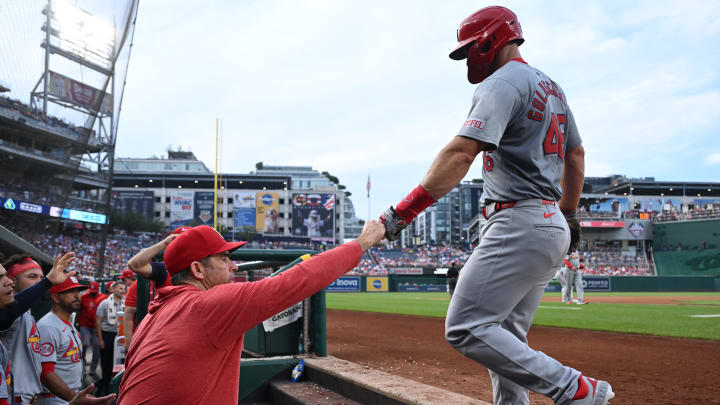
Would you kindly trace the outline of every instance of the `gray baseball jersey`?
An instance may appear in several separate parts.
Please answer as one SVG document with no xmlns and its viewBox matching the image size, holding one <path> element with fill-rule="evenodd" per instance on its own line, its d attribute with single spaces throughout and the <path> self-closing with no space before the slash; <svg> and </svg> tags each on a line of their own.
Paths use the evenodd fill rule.
<svg viewBox="0 0 720 405">
<path fill-rule="evenodd" d="M 102 317 L 101 328 L 103 332 L 117 333 L 118 329 L 117 320 L 117 314 L 123 311 L 123 301 L 118 302 L 114 300 L 112 294 L 111 296 L 103 300 L 98 306 L 96 313 L 96 317 Z M 115 310 L 114 313 L 108 309 L 111 301 L 114 305 Z"/>
<path fill-rule="evenodd" d="M 0 399 L 6 399 L 11 403 L 13 399 L 13 386 L 12 375 L 8 353 L 4 345 L 0 343 Z"/>
<path fill-rule="evenodd" d="M 34 395 L 42 392 L 43 388 L 40 379 L 42 369 L 40 352 L 41 340 L 36 323 L 28 310 L 20 317 L 16 319 L 11 328 L 1 333 L 0 337 L 8 349 L 11 363 L 15 369 L 24 371 L 14 376 L 14 390 L 15 396 L 20 396 L 24 403 L 29 403 Z"/>
<path fill-rule="evenodd" d="M 507 63 L 478 85 L 474 95 L 471 110 L 458 135 L 485 142 L 490 145 L 490 150 L 483 153 L 483 176 L 484 182 L 482 203 L 516 201 L 535 198 L 549 200 L 560 200 L 562 193 L 561 180 L 565 153 L 574 149 L 582 143 L 571 111 L 561 88 L 542 72 L 522 62 L 514 60 Z"/>
<path fill-rule="evenodd" d="M 51 311 L 46 314 L 37 324 L 41 338 L 41 342 L 40 353 L 42 357 L 42 362 L 55 362 L 55 373 L 66 383 L 68 387 L 76 391 L 81 389 L 83 372 L 82 351 L 82 345 L 80 336 L 77 330 L 71 324 L 64 321 Z M 49 392 L 46 388 L 43 392 Z"/>
</svg>

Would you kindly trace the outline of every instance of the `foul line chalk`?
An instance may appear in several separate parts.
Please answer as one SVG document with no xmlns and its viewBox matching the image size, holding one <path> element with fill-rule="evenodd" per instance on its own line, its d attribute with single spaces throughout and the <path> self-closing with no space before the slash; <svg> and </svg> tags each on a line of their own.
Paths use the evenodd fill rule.
<svg viewBox="0 0 720 405">
<path fill-rule="evenodd" d="M 550 309 L 572 310 L 583 310 L 583 308 L 577 307 L 566 307 L 548 306 L 539 306 L 539 308 Z"/>
<path fill-rule="evenodd" d="M 691 317 L 696 318 L 715 318 L 720 317 L 720 314 L 704 314 L 702 315 L 691 315 Z"/>
</svg>

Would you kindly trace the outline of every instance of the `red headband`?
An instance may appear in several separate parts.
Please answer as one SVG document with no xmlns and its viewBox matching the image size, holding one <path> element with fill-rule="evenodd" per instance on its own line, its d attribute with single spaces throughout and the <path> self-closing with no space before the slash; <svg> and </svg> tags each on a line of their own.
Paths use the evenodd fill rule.
<svg viewBox="0 0 720 405">
<path fill-rule="evenodd" d="M 31 258 L 27 256 L 23 261 L 16 263 L 12 265 L 7 269 L 9 277 L 15 277 L 24 272 L 33 269 L 41 269 L 41 266 Z"/>
</svg>

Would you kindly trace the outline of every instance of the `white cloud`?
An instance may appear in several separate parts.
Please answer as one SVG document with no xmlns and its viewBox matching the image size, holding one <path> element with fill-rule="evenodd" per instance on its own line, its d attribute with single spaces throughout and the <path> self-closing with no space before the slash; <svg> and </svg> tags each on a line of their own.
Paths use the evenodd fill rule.
<svg viewBox="0 0 720 405">
<path fill-rule="evenodd" d="M 716 166 L 720 165 L 720 152 L 715 152 L 717 153 L 711 153 L 706 156 L 703 160 L 703 164 L 706 166 Z"/>
<path fill-rule="evenodd" d="M 389 206 L 406 191 L 401 187 L 417 183 L 440 148 L 453 136 L 468 111 L 473 89 L 465 80 L 465 63 L 448 60 L 458 22 L 477 8 L 477 2 L 280 2 L 264 1 L 246 2 L 212 1 L 199 8 L 194 3 L 159 1 L 141 3 L 118 141 L 119 155 L 130 156 L 160 155 L 168 144 L 186 144 L 210 165 L 214 158 L 215 117 L 223 118 L 224 137 L 223 164 L 225 171 L 240 172 L 251 170 L 255 162 L 303 164 L 336 173 L 356 196 L 363 196 L 368 169 L 373 173 L 374 205 Z M 507 4 L 518 14 L 527 40 L 520 49 L 525 59 L 561 84 L 570 101 L 587 150 L 586 175 L 600 176 L 612 173 L 698 181 L 709 176 L 705 165 L 714 164 L 719 141 L 715 137 L 720 127 L 720 76 L 717 71 L 720 55 L 711 45 L 720 39 L 720 2 L 605 2 L 599 3 L 514 1 Z M 363 197 L 355 201 L 361 214 L 366 207 Z M 481 176 L 478 164 L 467 178 Z"/>
</svg>

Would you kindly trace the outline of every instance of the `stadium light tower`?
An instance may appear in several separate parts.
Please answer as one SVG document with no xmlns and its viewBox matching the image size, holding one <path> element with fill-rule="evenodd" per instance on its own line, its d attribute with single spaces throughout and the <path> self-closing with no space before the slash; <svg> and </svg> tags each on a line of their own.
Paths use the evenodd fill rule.
<svg viewBox="0 0 720 405">
<path fill-rule="evenodd" d="M 80 179 L 86 187 L 98 190 L 96 203 L 103 206 L 107 219 L 109 218 L 112 177 L 118 117 L 124 89 L 124 73 L 116 85 L 116 78 L 119 56 L 123 54 L 124 63 L 128 62 L 138 4 L 138 0 L 124 0 L 111 2 L 116 11 L 126 6 L 118 23 L 87 11 L 68 0 L 48 0 L 42 11 L 45 21 L 41 28 L 45 35 L 41 46 L 45 51 L 45 62 L 44 71 L 31 93 L 31 105 L 37 109 L 42 100 L 42 113 L 47 117 L 47 109 L 50 102 L 79 113 L 83 120 L 85 136 L 82 142 L 86 145 L 75 173 L 67 180 L 76 185 Z M 96 73 L 81 75 L 82 81 L 57 71 L 78 65 L 90 69 Z M 104 252 L 109 224 L 103 224 L 103 234 L 100 252 Z M 57 70 L 51 70 L 51 54 L 61 58 L 53 67 Z M 99 254 L 98 274 L 104 266 L 104 254 Z M 87 83 L 94 78 L 93 86 Z"/>
</svg>

